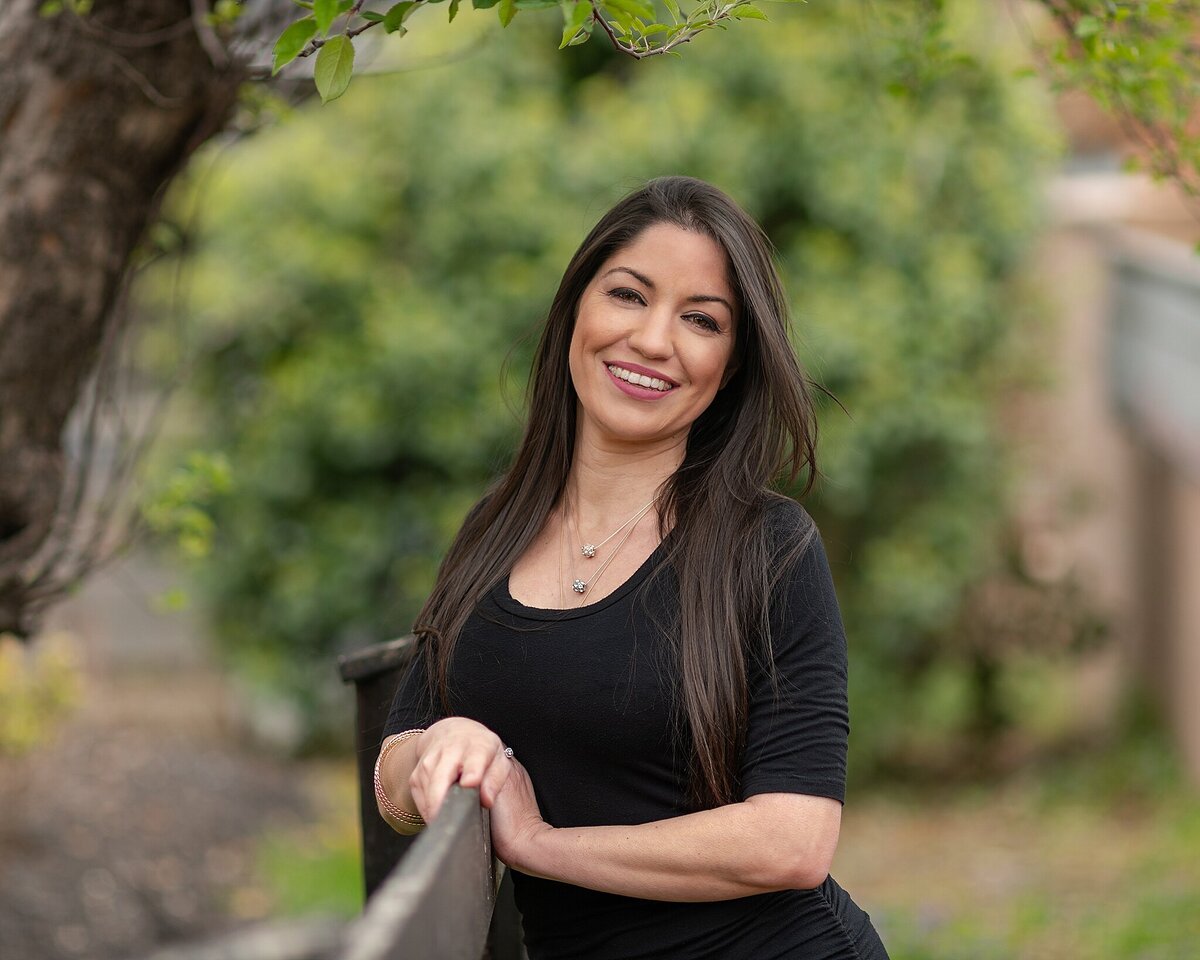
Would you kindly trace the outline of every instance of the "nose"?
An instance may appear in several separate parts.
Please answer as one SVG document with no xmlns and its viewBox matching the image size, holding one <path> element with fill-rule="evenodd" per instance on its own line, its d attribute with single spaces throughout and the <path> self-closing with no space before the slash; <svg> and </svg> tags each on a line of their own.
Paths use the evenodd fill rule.
<svg viewBox="0 0 1200 960">
<path fill-rule="evenodd" d="M 639 312 L 638 320 L 626 339 L 631 348 L 649 358 L 665 359 L 671 356 L 673 351 L 672 341 L 673 315 L 667 309 L 647 309 Z"/>
</svg>

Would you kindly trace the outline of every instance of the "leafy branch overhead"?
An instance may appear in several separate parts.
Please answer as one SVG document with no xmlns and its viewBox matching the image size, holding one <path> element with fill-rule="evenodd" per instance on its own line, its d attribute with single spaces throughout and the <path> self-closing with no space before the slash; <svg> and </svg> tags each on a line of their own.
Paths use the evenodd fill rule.
<svg viewBox="0 0 1200 960">
<path fill-rule="evenodd" d="M 501 25 L 507 27 L 521 10 L 561 9 L 564 24 L 560 49 L 590 40 L 596 25 L 616 49 L 636 59 L 670 53 L 708 29 L 725 28 L 729 21 L 744 19 L 768 19 L 750 0 L 701 0 L 685 13 L 677 0 L 662 0 L 662 15 L 650 0 L 470 0 L 474 9 L 496 9 Z M 354 70 L 354 39 L 369 29 L 380 27 L 387 33 L 407 33 L 406 22 L 417 8 L 447 2 L 448 19 L 453 22 L 462 0 L 401 0 L 384 9 L 366 9 L 366 0 L 294 0 L 310 12 L 289 25 L 274 44 L 272 75 L 294 60 L 316 54 L 314 79 L 323 103 L 336 98 L 347 89 Z"/>
<path fill-rule="evenodd" d="M 1061 28 L 1061 38 L 1051 49 L 1043 64 L 1059 88 L 1085 89 L 1121 123 L 1131 143 L 1137 144 L 1152 176 L 1172 178 L 1182 189 L 1196 211 L 1200 213 L 1200 2 L 1196 0 L 1115 0 L 1084 2 L 1078 0 L 1039 0 L 1053 21 Z"/>
</svg>

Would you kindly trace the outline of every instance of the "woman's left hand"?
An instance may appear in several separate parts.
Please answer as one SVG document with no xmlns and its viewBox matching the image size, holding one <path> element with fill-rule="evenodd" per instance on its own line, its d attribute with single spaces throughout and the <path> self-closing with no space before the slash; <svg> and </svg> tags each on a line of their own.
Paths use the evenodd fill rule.
<svg viewBox="0 0 1200 960">
<path fill-rule="evenodd" d="M 492 839 L 495 855 L 508 866 L 529 873 L 535 872 L 532 866 L 534 844 L 544 833 L 553 829 L 542 817 L 537 802 L 532 782 L 524 766 L 515 759 L 510 759 L 513 768 L 490 809 Z"/>
</svg>

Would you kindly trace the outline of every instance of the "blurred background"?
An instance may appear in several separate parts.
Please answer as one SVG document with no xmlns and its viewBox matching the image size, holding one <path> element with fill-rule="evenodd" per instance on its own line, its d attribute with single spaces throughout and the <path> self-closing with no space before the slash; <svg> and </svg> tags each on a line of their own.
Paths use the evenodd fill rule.
<svg viewBox="0 0 1200 960">
<path fill-rule="evenodd" d="M 1200 309 L 1200 221 L 1183 188 L 1129 168 L 1138 143 L 1087 96 L 1051 85 L 1033 51 L 1050 26 L 1030 7 L 956 0 L 931 38 L 919 4 L 770 5 L 770 20 L 699 38 L 679 58 L 623 59 L 596 41 L 559 52 L 556 18 L 521 17 L 502 33 L 487 12 L 418 13 L 403 44 L 381 44 L 343 97 L 326 106 L 245 92 L 236 124 L 197 153 L 171 187 L 157 227 L 171 250 L 137 274 L 119 417 L 158 425 L 133 490 L 145 535 L 50 613 L 32 644 L 0 636 L 0 946 L 20 960 L 130 957 L 270 918 L 352 916 L 362 908 L 352 692 L 338 680 L 335 657 L 406 633 L 460 519 L 515 448 L 534 333 L 573 249 L 613 200 L 652 175 L 678 172 L 711 180 L 745 206 L 775 242 L 792 302 L 796 350 L 811 376 L 839 399 L 821 404 L 820 483 L 808 500 L 833 564 L 851 648 L 851 781 L 834 876 L 871 915 L 894 958 L 1193 958 L 1200 955 Z M 124 433 L 113 426 L 91 456 L 115 455 Z M 956 57 L 922 58 L 932 42 L 952 44 Z"/>
</svg>

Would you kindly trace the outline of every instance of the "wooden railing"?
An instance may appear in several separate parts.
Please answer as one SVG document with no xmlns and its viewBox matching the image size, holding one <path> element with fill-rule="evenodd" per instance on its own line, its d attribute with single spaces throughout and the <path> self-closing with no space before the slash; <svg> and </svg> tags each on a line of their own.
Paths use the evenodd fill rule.
<svg viewBox="0 0 1200 960">
<path fill-rule="evenodd" d="M 371 898 L 365 912 L 348 931 L 347 946 L 339 960 L 479 960 L 486 947 L 502 866 L 493 861 L 487 811 L 481 808 L 477 789 L 466 789 L 454 785 L 435 821 L 422 831 L 406 855 Z"/>
<path fill-rule="evenodd" d="M 355 683 L 357 698 L 356 742 L 360 788 L 366 906 L 363 914 L 348 925 L 317 919 L 273 922 L 200 943 L 181 945 L 158 951 L 143 960 L 482 960 L 526 960 L 510 877 L 492 853 L 489 812 L 480 805 L 478 789 L 452 786 L 436 819 L 413 837 L 396 834 L 379 815 L 374 799 L 373 770 L 393 693 L 413 650 L 413 638 L 407 637 L 376 645 L 338 661 L 343 680 Z"/>
<path fill-rule="evenodd" d="M 380 818 L 374 798 L 373 771 L 392 696 L 414 649 L 412 636 L 378 644 L 338 661 L 343 680 L 356 684 L 356 730 L 366 911 L 350 928 L 340 960 L 518 960 L 524 958 L 519 917 L 503 865 L 493 858 L 488 811 L 480 805 L 478 790 L 453 785 L 436 819 L 413 838 L 397 834 Z"/>
</svg>

